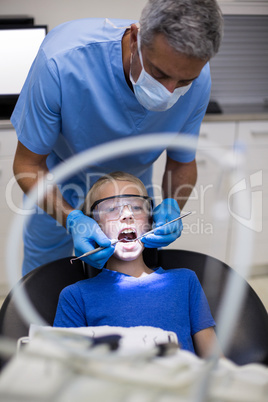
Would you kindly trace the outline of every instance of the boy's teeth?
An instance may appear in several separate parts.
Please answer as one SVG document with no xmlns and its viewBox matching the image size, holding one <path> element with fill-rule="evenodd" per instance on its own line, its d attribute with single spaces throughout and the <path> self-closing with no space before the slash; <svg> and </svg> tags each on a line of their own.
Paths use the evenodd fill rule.
<svg viewBox="0 0 268 402">
<path fill-rule="evenodd" d="M 126 229 L 121 232 L 122 233 L 131 233 L 134 231 L 131 229 Z"/>
<path fill-rule="evenodd" d="M 118 236 L 118 240 L 124 242 L 133 241 L 135 240 L 137 236 L 135 230 L 134 230 L 130 228 L 126 228 L 120 232 Z"/>
</svg>

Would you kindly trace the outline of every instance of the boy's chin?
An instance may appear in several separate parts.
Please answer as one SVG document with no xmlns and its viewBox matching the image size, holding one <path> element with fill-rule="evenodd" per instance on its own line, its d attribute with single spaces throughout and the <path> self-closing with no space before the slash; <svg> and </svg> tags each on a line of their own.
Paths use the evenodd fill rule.
<svg viewBox="0 0 268 402">
<path fill-rule="evenodd" d="M 123 261 L 131 261 L 135 260 L 142 254 L 144 247 L 144 246 L 139 243 L 137 245 L 134 249 L 129 249 L 126 247 L 120 246 L 123 245 L 119 243 L 120 245 L 118 248 L 117 246 L 113 255 L 115 257 Z"/>
<path fill-rule="evenodd" d="M 115 257 L 116 258 L 121 261 L 129 262 L 134 261 L 136 260 L 138 256 L 133 256 L 127 255 L 121 256 L 123 255 L 114 255 Z"/>
</svg>

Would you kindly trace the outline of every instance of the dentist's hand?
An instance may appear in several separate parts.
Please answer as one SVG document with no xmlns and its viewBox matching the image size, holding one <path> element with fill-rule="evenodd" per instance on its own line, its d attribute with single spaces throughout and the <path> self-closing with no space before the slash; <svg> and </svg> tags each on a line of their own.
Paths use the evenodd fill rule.
<svg viewBox="0 0 268 402">
<path fill-rule="evenodd" d="M 141 239 L 145 247 L 150 248 L 155 248 L 164 247 L 170 244 L 180 236 L 183 229 L 183 225 L 181 220 L 177 221 L 157 230 L 153 233 Z M 153 227 L 157 227 L 162 225 L 180 216 L 180 209 L 176 200 L 171 198 L 168 198 L 163 200 L 161 204 L 154 208 L 153 213 L 153 217 L 154 223 Z"/>
<path fill-rule="evenodd" d="M 79 256 L 95 248 L 95 242 L 98 246 L 105 247 L 105 249 L 97 252 L 87 257 L 81 259 L 93 267 L 101 269 L 112 255 L 114 251 L 115 246 L 111 246 L 111 241 L 104 233 L 96 222 L 96 221 L 89 217 L 83 214 L 83 212 L 79 210 L 74 210 L 67 216 L 66 227 L 68 232 L 72 235 L 74 246 L 76 256 Z"/>
</svg>

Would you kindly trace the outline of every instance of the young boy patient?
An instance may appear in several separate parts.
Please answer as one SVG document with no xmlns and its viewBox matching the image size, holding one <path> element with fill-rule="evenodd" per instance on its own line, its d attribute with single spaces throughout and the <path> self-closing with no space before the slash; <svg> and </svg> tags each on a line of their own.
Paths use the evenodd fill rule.
<svg viewBox="0 0 268 402">
<path fill-rule="evenodd" d="M 134 176 L 121 172 L 115 172 L 98 180 L 93 186 L 87 196 L 83 209 L 84 213 L 95 219 L 105 234 L 111 239 L 117 239 L 122 240 L 115 245 L 114 254 L 96 277 L 84 280 L 67 287 L 61 292 L 54 322 L 54 327 L 78 327 L 107 325 L 124 327 L 151 326 L 176 333 L 182 349 L 191 351 L 202 357 L 207 357 L 211 346 L 216 338 L 214 330 L 215 323 L 211 315 L 207 300 L 200 284 L 194 272 L 187 269 L 177 269 L 165 270 L 160 267 L 153 270 L 146 266 L 142 253 L 144 246 L 140 240 L 130 241 L 143 234 L 151 228 L 152 216 L 151 201 L 142 182 Z"/>
</svg>

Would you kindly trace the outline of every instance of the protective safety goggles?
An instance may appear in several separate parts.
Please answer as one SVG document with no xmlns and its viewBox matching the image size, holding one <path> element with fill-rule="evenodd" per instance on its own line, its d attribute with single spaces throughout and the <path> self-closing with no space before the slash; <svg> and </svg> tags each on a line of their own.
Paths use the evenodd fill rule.
<svg viewBox="0 0 268 402">
<path fill-rule="evenodd" d="M 100 221 L 102 218 L 109 221 L 118 220 L 123 212 L 124 208 L 127 207 L 135 219 L 140 219 L 152 216 L 153 203 L 151 198 L 147 196 L 134 195 L 130 194 L 124 194 L 105 198 L 95 201 L 91 207 L 90 212 L 90 216 L 94 218 L 96 221 Z"/>
</svg>

